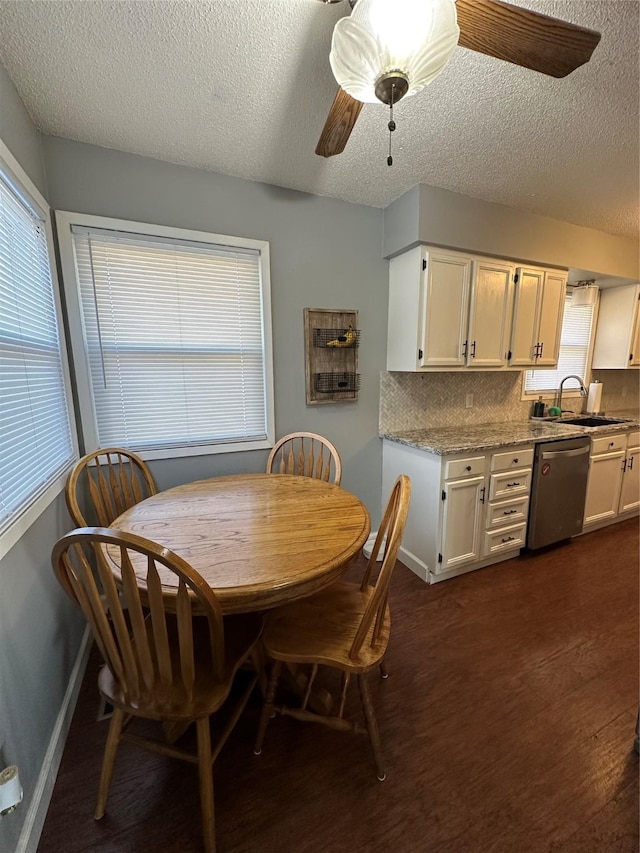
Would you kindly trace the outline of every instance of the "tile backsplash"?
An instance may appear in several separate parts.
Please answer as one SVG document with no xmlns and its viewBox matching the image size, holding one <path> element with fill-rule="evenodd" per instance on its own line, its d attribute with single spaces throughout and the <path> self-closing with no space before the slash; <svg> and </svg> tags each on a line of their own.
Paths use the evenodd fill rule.
<svg viewBox="0 0 640 853">
<path fill-rule="evenodd" d="M 522 375 L 520 371 L 419 373 L 382 372 L 380 379 L 379 433 L 385 433 L 424 428 L 527 420 L 531 412 L 532 400 L 521 401 Z M 598 380 L 603 383 L 603 410 L 608 411 L 637 409 L 640 401 L 639 372 L 632 370 L 593 370 L 591 381 Z M 576 411 L 580 411 L 586 401 L 580 398 L 567 398 L 567 404 L 575 404 Z M 469 409 L 465 405 L 468 394 L 473 395 L 473 404 Z M 542 397 L 547 405 L 553 404 L 553 395 Z"/>
</svg>

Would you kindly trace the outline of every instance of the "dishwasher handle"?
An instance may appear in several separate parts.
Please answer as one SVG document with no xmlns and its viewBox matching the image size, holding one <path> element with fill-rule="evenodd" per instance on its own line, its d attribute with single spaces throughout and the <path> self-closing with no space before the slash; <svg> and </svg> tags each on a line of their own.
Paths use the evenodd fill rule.
<svg viewBox="0 0 640 853">
<path fill-rule="evenodd" d="M 590 445 L 586 445 L 582 447 L 569 450 L 552 451 L 542 452 L 541 456 L 542 460 L 549 460 L 563 457 L 567 458 L 580 456 L 590 452 Z"/>
</svg>

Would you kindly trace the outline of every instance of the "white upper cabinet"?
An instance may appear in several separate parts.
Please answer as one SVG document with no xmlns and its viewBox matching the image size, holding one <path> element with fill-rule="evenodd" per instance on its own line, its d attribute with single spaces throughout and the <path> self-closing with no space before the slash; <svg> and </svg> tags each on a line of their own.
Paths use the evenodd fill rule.
<svg viewBox="0 0 640 853">
<path fill-rule="evenodd" d="M 552 367 L 557 364 L 567 279 L 566 272 L 532 267 L 519 267 L 516 272 L 515 297 L 511 344 L 510 365 L 524 367 Z"/>
<path fill-rule="evenodd" d="M 500 368 L 506 366 L 508 361 L 508 350 L 513 302 L 513 292 L 515 268 L 508 263 L 486 259 L 474 259 L 470 310 L 468 332 L 467 355 L 466 364 L 471 367 L 488 368 Z"/>
<path fill-rule="evenodd" d="M 472 263 L 469 258 L 450 253 L 435 251 L 423 251 L 424 293 L 420 311 L 421 321 L 421 343 L 419 356 L 420 366 L 458 367 L 464 365 L 465 347 Z"/>
<path fill-rule="evenodd" d="M 387 358 L 387 369 L 391 371 L 442 370 L 470 367 L 489 369 L 506 367 L 512 307 L 514 267 L 506 262 L 480 258 L 456 252 L 421 246 L 400 255 L 390 261 L 390 277 Z"/>
<path fill-rule="evenodd" d="M 601 290 L 592 364 L 593 369 L 613 369 L 636 368 L 640 365 L 640 285 L 635 284 Z"/>
<path fill-rule="evenodd" d="M 413 371 L 425 368 L 457 368 L 465 365 L 464 345 L 466 336 L 472 264 L 470 259 L 459 254 L 423 247 L 418 247 L 391 260 L 390 265 L 387 370 Z"/>
</svg>

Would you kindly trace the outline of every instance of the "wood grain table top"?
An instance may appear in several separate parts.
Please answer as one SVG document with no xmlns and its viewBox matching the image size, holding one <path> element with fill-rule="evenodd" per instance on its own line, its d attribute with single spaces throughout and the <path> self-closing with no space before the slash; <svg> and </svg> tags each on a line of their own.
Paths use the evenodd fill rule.
<svg viewBox="0 0 640 853">
<path fill-rule="evenodd" d="M 113 523 L 113 527 L 148 538 L 175 552 L 193 566 L 207 581 L 218 597 L 223 613 L 235 613 L 262 610 L 303 597 L 330 584 L 342 574 L 367 540 L 370 529 L 370 518 L 366 508 L 355 495 L 338 486 L 308 477 L 272 474 L 251 474 L 219 477 L 185 484 L 151 496 L 119 516 Z M 164 589 L 170 593 L 174 580 L 168 575 L 162 579 Z"/>
</svg>

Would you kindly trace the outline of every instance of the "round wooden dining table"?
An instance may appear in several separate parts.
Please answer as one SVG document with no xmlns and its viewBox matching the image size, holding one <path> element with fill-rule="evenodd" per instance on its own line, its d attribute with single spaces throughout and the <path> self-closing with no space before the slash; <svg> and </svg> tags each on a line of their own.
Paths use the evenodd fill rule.
<svg viewBox="0 0 640 853">
<path fill-rule="evenodd" d="M 265 610 L 306 596 L 332 583 L 345 571 L 365 543 L 371 529 L 368 510 L 355 495 L 336 485 L 307 477 L 275 474 L 248 474 L 217 477 L 185 484 L 156 494 L 137 504 L 114 520 L 112 527 L 147 538 L 175 552 L 200 573 L 214 591 L 224 614 Z M 161 573 L 162 590 L 169 595 L 175 586 L 174 575 Z M 141 565 L 141 576 L 147 568 Z"/>
</svg>

